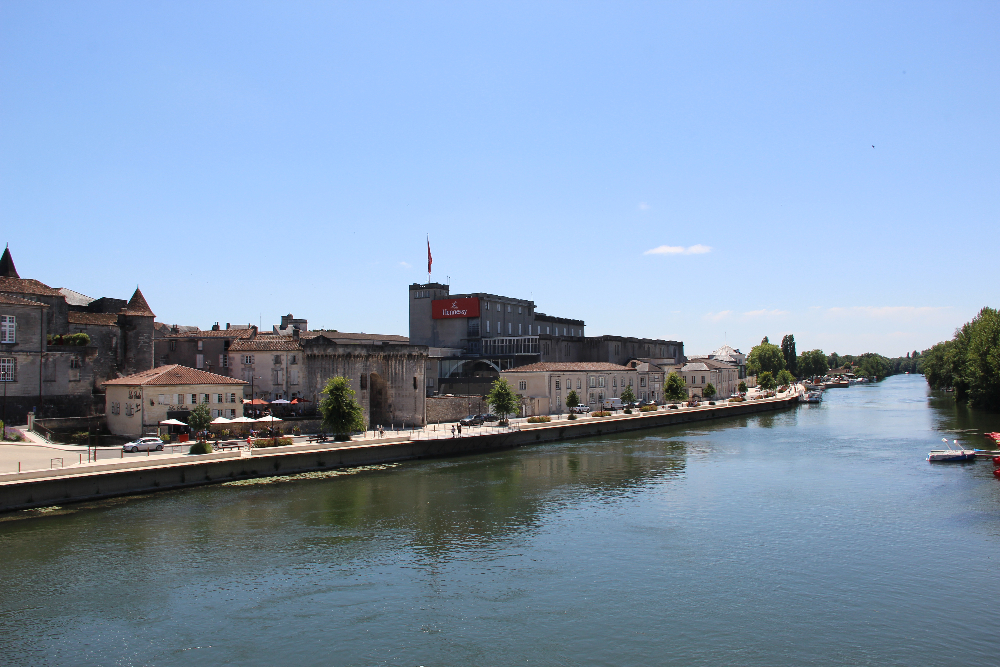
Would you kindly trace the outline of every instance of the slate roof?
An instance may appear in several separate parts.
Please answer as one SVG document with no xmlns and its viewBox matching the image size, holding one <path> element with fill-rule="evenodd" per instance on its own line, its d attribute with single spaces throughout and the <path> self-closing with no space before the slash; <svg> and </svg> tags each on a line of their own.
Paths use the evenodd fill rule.
<svg viewBox="0 0 1000 667">
<path fill-rule="evenodd" d="M 127 306 L 121 313 L 125 315 L 142 316 L 155 316 L 138 287 L 137 287 Z"/>
<path fill-rule="evenodd" d="M 335 342 L 358 343 L 369 341 L 379 341 L 406 344 L 410 343 L 408 336 L 364 333 L 356 333 L 318 330 L 300 332 L 301 339 L 310 339 L 320 337 L 324 337 Z"/>
<path fill-rule="evenodd" d="M 70 311 L 67 316 L 68 324 L 87 325 L 117 326 L 117 314 L 111 313 L 97 313 Z"/>
<path fill-rule="evenodd" d="M 579 372 L 602 371 L 610 371 L 617 372 L 634 370 L 629 367 L 607 362 L 540 362 L 532 364 L 508 369 L 502 372 L 508 373 L 523 372 Z"/>
<path fill-rule="evenodd" d="M 202 385 L 246 385 L 244 381 L 219 375 L 212 373 L 175 364 L 156 368 L 124 377 L 106 381 L 102 385 L 151 386 Z"/>
<path fill-rule="evenodd" d="M 86 307 L 96 299 L 67 288 L 60 288 L 59 290 L 64 296 L 68 305 L 73 306 Z"/>
<path fill-rule="evenodd" d="M 165 325 L 168 332 L 162 338 L 223 338 L 242 339 L 251 338 L 253 334 L 253 330 L 249 329 L 233 329 L 207 330 L 190 330 L 186 331 L 182 330 L 177 333 L 171 333 L 169 325 Z"/>
</svg>

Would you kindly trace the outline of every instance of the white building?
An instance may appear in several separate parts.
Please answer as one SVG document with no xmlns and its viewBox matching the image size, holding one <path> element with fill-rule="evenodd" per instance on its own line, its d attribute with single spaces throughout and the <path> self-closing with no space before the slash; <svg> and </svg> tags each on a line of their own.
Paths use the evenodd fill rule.
<svg viewBox="0 0 1000 667">
<path fill-rule="evenodd" d="M 727 398 L 737 391 L 740 379 L 739 369 L 733 365 L 713 359 L 701 358 L 696 358 L 685 364 L 676 371 L 686 383 L 689 395 L 702 397 L 705 387 L 711 383 L 716 390 L 715 396 L 719 398 Z"/>
<path fill-rule="evenodd" d="M 619 397 L 626 386 L 632 386 L 635 397 L 640 398 L 640 380 L 645 386 L 650 384 L 648 372 L 640 374 L 636 367 L 640 362 L 632 362 L 628 365 L 621 365 L 605 362 L 540 362 L 503 371 L 501 375 L 524 400 L 525 415 L 561 414 L 566 412 L 566 398 L 570 391 L 576 391 L 580 403 L 596 408 L 606 398 Z"/>
<path fill-rule="evenodd" d="M 109 430 L 115 435 L 138 437 L 148 433 L 155 433 L 160 422 L 169 418 L 182 418 L 197 404 L 208 404 L 213 417 L 235 418 L 242 415 L 243 381 L 179 365 L 169 365 L 104 382 L 106 407 L 105 412 Z"/>
</svg>

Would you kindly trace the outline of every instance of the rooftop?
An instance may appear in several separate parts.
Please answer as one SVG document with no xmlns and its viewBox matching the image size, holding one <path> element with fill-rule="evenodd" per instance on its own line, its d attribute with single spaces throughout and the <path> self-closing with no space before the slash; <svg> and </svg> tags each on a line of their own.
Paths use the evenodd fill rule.
<svg viewBox="0 0 1000 667">
<path fill-rule="evenodd" d="M 293 338 L 282 337 L 269 335 L 267 336 L 260 336 L 250 339 L 238 339 L 233 342 L 228 350 L 231 352 L 279 351 L 297 351 L 302 349 L 300 342 Z"/>
<path fill-rule="evenodd" d="M 70 311 L 67 316 L 68 324 L 87 325 L 117 326 L 117 315 L 113 313 L 97 313 Z"/>
<path fill-rule="evenodd" d="M 505 370 L 504 373 L 535 372 L 578 372 L 601 371 L 609 371 L 616 372 L 633 370 L 630 367 L 607 362 L 539 362 L 536 363 Z"/>
<path fill-rule="evenodd" d="M 0 293 L 0 303 L 14 305 L 18 305 L 40 307 L 49 307 L 49 305 L 40 302 L 27 299 L 13 295 Z"/>
<path fill-rule="evenodd" d="M 104 382 L 104 386 L 114 385 L 137 386 L 214 385 L 246 385 L 244 381 L 219 375 L 212 373 L 175 364 L 160 367 Z"/>
</svg>

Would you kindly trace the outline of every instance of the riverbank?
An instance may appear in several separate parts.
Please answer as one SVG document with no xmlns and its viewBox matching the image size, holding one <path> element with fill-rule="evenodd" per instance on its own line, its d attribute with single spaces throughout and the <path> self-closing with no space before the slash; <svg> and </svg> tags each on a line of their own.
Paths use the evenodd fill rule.
<svg viewBox="0 0 1000 667">
<path fill-rule="evenodd" d="M 655 412 L 564 420 L 541 424 L 524 424 L 512 430 L 495 429 L 490 432 L 453 438 L 415 439 L 407 436 L 385 439 L 375 443 L 315 443 L 263 449 L 227 451 L 197 456 L 142 457 L 80 465 L 69 468 L 0 474 L 0 512 L 160 491 L 244 479 L 420 459 L 450 457 L 504 450 L 530 445 L 611 434 L 790 408 L 798 403 L 798 394 L 738 403 L 673 410 L 662 409 Z"/>
</svg>

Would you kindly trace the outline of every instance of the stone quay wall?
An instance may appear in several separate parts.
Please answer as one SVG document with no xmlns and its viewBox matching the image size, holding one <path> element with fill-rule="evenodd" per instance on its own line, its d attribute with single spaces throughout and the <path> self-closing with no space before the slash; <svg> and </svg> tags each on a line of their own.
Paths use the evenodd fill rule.
<svg viewBox="0 0 1000 667">
<path fill-rule="evenodd" d="M 426 398 L 427 424 L 433 424 L 457 421 L 469 415 L 489 411 L 481 396 L 452 395 L 454 396 L 438 396 Z"/>
<path fill-rule="evenodd" d="M 0 475 L 0 512 L 203 485 L 234 480 L 419 459 L 447 457 L 489 452 L 585 437 L 591 437 L 727 417 L 749 415 L 794 407 L 799 399 L 792 397 L 681 410 L 585 419 L 547 424 L 526 424 L 519 430 L 466 437 L 423 440 L 391 438 L 376 444 L 340 445 L 297 445 L 262 450 L 223 452 L 194 457 L 190 460 L 167 459 L 105 464 L 89 469 L 72 468 Z"/>
</svg>

